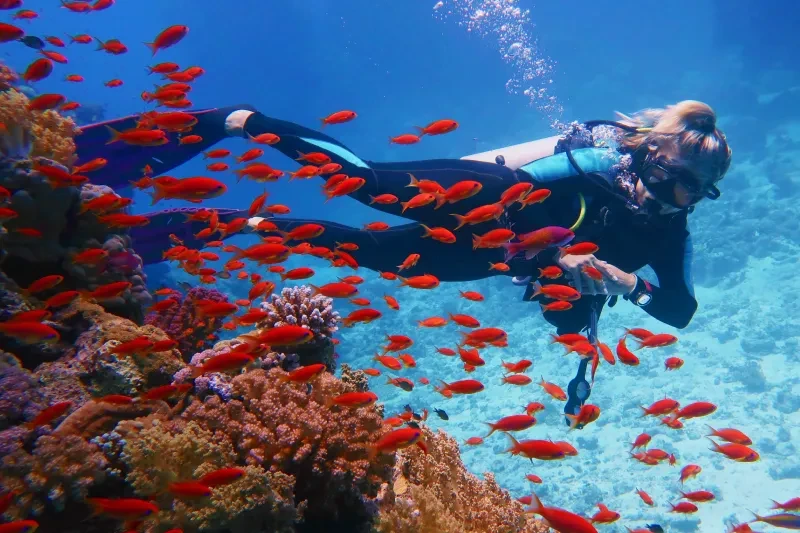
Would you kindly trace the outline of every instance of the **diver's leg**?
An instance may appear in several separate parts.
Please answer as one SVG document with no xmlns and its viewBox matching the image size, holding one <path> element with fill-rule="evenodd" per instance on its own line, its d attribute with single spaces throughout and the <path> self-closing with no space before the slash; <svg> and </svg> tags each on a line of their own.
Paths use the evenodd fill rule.
<svg viewBox="0 0 800 533">
<path fill-rule="evenodd" d="M 187 220 L 187 216 L 197 212 L 202 208 L 196 207 L 187 207 L 183 208 L 176 208 L 145 214 L 151 221 L 145 226 L 131 228 L 130 235 L 133 241 L 133 246 L 145 265 L 163 261 L 163 253 L 173 245 L 169 234 L 174 234 L 177 238 L 183 241 L 185 246 L 194 249 L 201 249 L 206 241 L 198 239 L 193 236 L 208 226 L 207 222 L 192 222 Z M 248 216 L 246 210 L 215 208 L 222 223 L 235 218 Z"/>
<path fill-rule="evenodd" d="M 514 171 L 499 164 L 457 159 L 444 159 L 387 163 L 380 163 L 363 160 L 337 140 L 322 133 L 291 122 L 275 119 L 256 112 L 248 117 L 244 128 L 247 135 L 254 136 L 265 133 L 272 133 L 280 137 L 280 141 L 271 146 L 288 157 L 297 159 L 300 153 L 320 152 L 329 156 L 331 161 L 342 166 L 341 172 L 353 177 L 361 177 L 366 180 L 366 184 L 349 196 L 378 210 L 397 215 L 432 226 L 445 226 L 454 227 L 456 220 L 451 213 L 464 213 L 473 208 L 498 201 L 502 192 L 508 187 L 519 180 Z M 442 187 L 447 188 L 462 180 L 474 180 L 482 183 L 483 187 L 479 194 L 453 205 L 447 205 L 435 211 L 433 204 L 401 213 L 403 207 L 398 203 L 389 205 L 371 204 L 372 197 L 384 194 L 393 194 L 403 201 L 407 201 L 419 192 L 416 188 L 408 187 L 412 174 L 417 178 L 437 181 Z"/>
<path fill-rule="evenodd" d="M 420 224 L 414 223 L 393 227 L 385 231 L 369 231 L 325 221 L 278 218 L 270 219 L 282 231 L 288 231 L 302 224 L 313 223 L 321 225 L 326 229 L 321 235 L 308 241 L 314 245 L 334 249 L 338 243 L 348 242 L 358 245 L 358 250 L 349 253 L 353 256 L 360 266 L 375 271 L 385 271 L 398 272 L 398 267 L 411 254 L 419 254 L 420 258 L 415 266 L 399 273 L 402 277 L 426 274 L 432 274 L 444 282 L 451 281 L 470 281 L 503 274 L 494 270 L 489 271 L 489 262 L 496 262 L 502 260 L 503 253 L 501 249 L 484 249 L 472 250 L 471 243 L 467 235 L 451 244 L 447 244 L 428 238 L 422 238 L 424 231 Z"/>
<path fill-rule="evenodd" d="M 243 135 L 243 130 L 231 125 L 230 117 L 236 117 L 236 112 L 250 113 L 253 107 L 244 105 L 190 112 L 198 121 L 188 134 L 168 133 L 169 142 L 160 146 L 147 147 L 130 145 L 120 141 L 107 144 L 111 137 L 108 127 L 120 132 L 134 128 L 139 117 L 130 116 L 82 127 L 81 132 L 75 139 L 79 162 L 85 162 L 101 157 L 108 161 L 106 166 L 92 173 L 92 183 L 119 189 L 140 178 L 145 165 L 149 165 L 153 170 L 154 175 L 163 174 L 184 163 L 228 136 Z M 188 144 L 180 144 L 181 135 L 196 135 L 202 138 L 200 142 Z"/>
</svg>

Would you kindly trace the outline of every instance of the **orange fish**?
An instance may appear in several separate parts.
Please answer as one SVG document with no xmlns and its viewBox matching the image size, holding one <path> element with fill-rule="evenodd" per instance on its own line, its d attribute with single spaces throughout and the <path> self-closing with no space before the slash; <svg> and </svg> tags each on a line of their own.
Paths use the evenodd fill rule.
<svg viewBox="0 0 800 533">
<path fill-rule="evenodd" d="M 442 119 L 432 122 L 424 127 L 415 127 L 419 132 L 419 137 L 426 135 L 432 135 L 430 136 L 445 134 L 453 131 L 459 127 L 459 123 L 454 120 L 448 119 Z"/>
<path fill-rule="evenodd" d="M 348 298 L 358 293 L 358 288 L 355 286 L 350 284 L 339 282 L 334 282 L 321 286 L 323 287 L 318 287 L 312 284 L 308 284 L 314 290 L 313 295 L 320 294 L 330 298 Z"/>
<path fill-rule="evenodd" d="M 93 515 L 104 514 L 117 519 L 128 520 L 137 520 L 157 514 L 159 510 L 158 506 L 153 502 L 144 500 L 129 498 L 87 498 L 86 500 L 93 509 Z"/>
<path fill-rule="evenodd" d="M 674 335 L 668 334 L 654 334 L 639 340 L 639 348 L 652 348 L 669 346 L 676 343 L 679 340 Z"/>
<path fill-rule="evenodd" d="M 376 394 L 370 390 L 365 392 L 350 392 L 326 399 L 326 403 L 328 407 L 335 405 L 352 408 L 358 408 L 368 406 L 374 404 L 378 399 Z"/>
<path fill-rule="evenodd" d="M 417 143 L 421 140 L 420 136 L 412 134 L 404 134 L 393 137 L 389 137 L 390 144 L 408 145 Z"/>
<path fill-rule="evenodd" d="M 543 277 L 549 279 L 557 279 L 562 276 L 563 272 L 559 267 L 555 266 L 548 266 L 543 269 L 539 267 L 539 278 Z"/>
<path fill-rule="evenodd" d="M 227 485 L 240 479 L 247 473 L 244 469 L 236 467 L 232 467 L 228 468 L 222 468 L 211 472 L 201 477 L 198 482 L 208 487 L 215 487 Z"/>
<path fill-rule="evenodd" d="M 443 192 L 436 195 L 437 204 L 436 207 L 437 209 L 446 203 L 452 204 L 471 197 L 479 193 L 483 187 L 481 182 L 469 180 L 464 180 L 456 183 Z"/>
<path fill-rule="evenodd" d="M 405 187 L 413 187 L 418 188 L 419 191 L 429 193 L 436 195 L 440 195 L 445 193 L 445 189 L 436 181 L 425 179 L 418 180 L 413 174 L 409 174 L 410 178 L 410 183 Z"/>
<path fill-rule="evenodd" d="M 688 479 L 695 477 L 701 473 L 702 469 L 699 465 L 689 464 L 682 468 L 680 474 L 680 480 L 683 485 Z"/>
<path fill-rule="evenodd" d="M 515 202 L 522 200 L 534 187 L 532 183 L 520 182 L 513 185 L 507 189 L 501 194 L 500 203 L 507 207 Z"/>
<path fill-rule="evenodd" d="M 68 409 L 73 405 L 71 401 L 64 401 L 49 406 L 41 411 L 30 421 L 25 424 L 28 429 L 34 429 L 40 426 L 49 424 L 54 420 L 65 414 Z"/>
<path fill-rule="evenodd" d="M 459 291 L 462 297 L 471 301 L 484 301 L 484 296 L 478 292 L 474 291 Z"/>
<path fill-rule="evenodd" d="M 519 211 L 530 205 L 540 203 L 547 199 L 551 195 L 551 191 L 548 189 L 540 189 L 532 192 L 520 200 L 520 206 Z"/>
<path fill-rule="evenodd" d="M 465 439 L 465 444 L 470 445 L 479 445 L 483 443 L 483 438 L 479 437 L 475 436 L 477 437 L 471 437 L 466 440 Z"/>
<path fill-rule="evenodd" d="M 236 352 L 229 352 L 214 356 L 206 361 L 202 366 L 196 367 L 192 367 L 192 377 L 195 378 L 206 373 L 217 372 L 224 372 L 232 370 L 237 370 L 251 363 L 254 359 L 252 355 Z"/>
<path fill-rule="evenodd" d="M 584 426 L 598 419 L 600 415 L 600 408 L 591 404 L 585 404 L 581 406 L 579 413 L 575 415 L 568 414 L 564 415 L 570 420 L 570 430 L 571 430 L 578 426 Z"/>
<path fill-rule="evenodd" d="M 730 428 L 725 428 L 717 430 L 710 426 L 707 426 L 711 432 L 709 437 L 713 436 L 729 442 L 744 445 L 752 445 L 752 440 L 746 434 L 736 429 Z"/>
<path fill-rule="evenodd" d="M 494 423 L 485 423 L 491 428 L 485 438 L 487 438 L 496 431 L 501 431 L 505 432 L 514 431 L 521 431 L 529 428 L 536 424 L 536 420 L 533 416 L 527 415 L 513 415 L 507 416 Z"/>
<path fill-rule="evenodd" d="M 331 114 L 326 117 L 320 119 L 322 124 L 323 129 L 327 125 L 340 124 L 348 122 L 356 118 L 357 114 L 353 111 L 349 110 L 343 110 Z"/>
<path fill-rule="evenodd" d="M 473 249 L 484 248 L 497 248 L 502 247 L 503 244 L 508 242 L 515 237 L 515 233 L 513 231 L 503 228 L 499 228 L 490 231 L 483 235 L 479 235 L 473 234 Z"/>
<path fill-rule="evenodd" d="M 470 210 L 466 215 L 452 214 L 452 216 L 456 217 L 458 224 L 455 229 L 456 231 L 467 224 L 473 225 L 485 222 L 492 219 L 497 220 L 503 214 L 504 210 L 501 204 L 497 203 L 493 204 L 485 205 Z"/>
<path fill-rule="evenodd" d="M 532 382 L 531 378 L 525 375 L 519 374 L 515 374 L 511 375 L 502 377 L 502 383 L 515 385 L 522 386 L 529 384 Z"/>
<path fill-rule="evenodd" d="M 130 145 L 139 146 L 158 146 L 163 145 L 169 142 L 165 131 L 159 129 L 147 130 L 133 129 L 120 132 L 106 125 L 106 127 L 111 135 L 111 139 L 105 143 L 110 144 L 120 141 Z"/>
<path fill-rule="evenodd" d="M 378 453 L 392 453 L 400 449 L 416 444 L 422 437 L 422 431 L 416 428 L 408 427 L 391 431 L 380 438 L 369 450 L 369 456 L 370 462 Z"/>
<path fill-rule="evenodd" d="M 305 383 L 325 371 L 326 367 L 324 364 L 318 363 L 304 366 L 296 369 L 281 377 L 281 379 L 298 383 Z"/>
<path fill-rule="evenodd" d="M 420 276 L 412 276 L 408 278 L 403 278 L 399 276 L 398 277 L 401 281 L 400 287 L 409 287 L 417 289 L 429 290 L 439 286 L 440 282 L 438 278 L 430 274 L 425 274 Z"/>
<path fill-rule="evenodd" d="M 454 394 L 474 394 L 484 390 L 484 386 L 480 381 L 469 379 L 461 380 L 449 383 L 444 382 L 443 380 L 438 380 L 443 384 L 440 386 L 435 388 L 435 390 L 446 397 L 450 397 Z"/>
<path fill-rule="evenodd" d="M 709 439 L 711 441 L 712 445 L 711 451 L 719 453 L 737 462 L 754 462 L 760 459 L 759 453 L 745 445 L 736 443 L 719 444 Z"/>
<path fill-rule="evenodd" d="M 557 385 L 549 382 L 545 382 L 542 376 L 539 384 L 544 390 L 548 394 L 553 398 L 559 401 L 566 401 L 567 396 L 563 389 Z"/>
<path fill-rule="evenodd" d="M 152 55 L 154 56 L 158 50 L 162 50 L 172 46 L 178 43 L 187 35 L 189 28 L 184 25 L 174 25 L 168 27 L 159 33 L 151 43 L 145 43 L 152 51 Z"/>
<path fill-rule="evenodd" d="M 636 488 L 636 492 L 640 497 L 645 504 L 649 506 L 654 506 L 654 502 L 653 500 L 648 493 L 642 490 Z"/>
<path fill-rule="evenodd" d="M 60 338 L 58 331 L 43 323 L 30 321 L 24 322 L 7 321 L 0 324 L 0 333 L 26 344 L 34 344 L 45 343 L 50 344 L 58 342 Z"/>
<path fill-rule="evenodd" d="M 526 458 L 544 460 L 559 460 L 564 458 L 566 454 L 562 448 L 555 443 L 549 440 L 528 440 L 518 441 L 508 433 L 505 434 L 510 438 L 512 446 L 505 452 L 514 455 L 521 455 Z"/>
<path fill-rule="evenodd" d="M 621 363 L 626 365 L 633 366 L 637 366 L 640 362 L 637 356 L 630 351 L 626 346 L 625 337 L 623 336 L 619 341 L 616 348 L 616 353 L 617 357 Z"/>
<path fill-rule="evenodd" d="M 701 417 L 711 414 L 717 410 L 717 406 L 713 403 L 700 401 L 702 402 L 695 402 L 687 405 L 681 408 L 673 415 L 676 420 L 681 418 L 686 419 Z"/>
<path fill-rule="evenodd" d="M 402 363 L 396 358 L 391 356 L 383 355 L 375 355 L 373 359 L 391 370 L 398 371 L 403 367 Z"/>
</svg>

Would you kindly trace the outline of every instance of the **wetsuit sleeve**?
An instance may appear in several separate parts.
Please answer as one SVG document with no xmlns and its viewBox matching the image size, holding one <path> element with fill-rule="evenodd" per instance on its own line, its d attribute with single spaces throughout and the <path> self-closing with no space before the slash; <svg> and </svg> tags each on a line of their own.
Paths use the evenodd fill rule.
<svg viewBox="0 0 800 533">
<path fill-rule="evenodd" d="M 692 319 L 698 305 L 694 295 L 691 272 L 692 264 L 692 246 L 690 234 L 686 233 L 684 238 L 678 237 L 662 246 L 660 254 L 649 263 L 658 278 L 658 285 L 642 280 L 652 299 L 643 309 L 654 318 L 671 326 L 681 329 L 686 327 Z M 639 287 L 633 291 L 636 295 Z"/>
</svg>

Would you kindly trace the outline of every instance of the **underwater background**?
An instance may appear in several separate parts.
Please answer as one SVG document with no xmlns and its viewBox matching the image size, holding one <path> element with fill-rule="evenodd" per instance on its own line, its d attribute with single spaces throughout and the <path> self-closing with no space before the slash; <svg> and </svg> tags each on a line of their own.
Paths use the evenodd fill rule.
<svg viewBox="0 0 800 533">
<path fill-rule="evenodd" d="M 550 341 L 551 327 L 541 316 L 538 304 L 522 300 L 522 290 L 503 275 L 470 283 L 444 283 L 435 291 L 395 290 L 393 284 L 362 268 L 359 295 L 379 302 L 391 288 L 403 310 L 338 332 L 337 361 L 356 369 L 371 368 L 387 334 L 411 334 L 417 366 L 400 372 L 406 378 L 450 381 L 464 376 L 459 363 L 436 353 L 436 348 L 456 344 L 454 327 L 424 329 L 416 322 L 434 315 L 463 312 L 508 332 L 509 347 L 487 349 L 487 365 L 474 374 L 487 386 L 482 394 L 445 399 L 431 387 L 417 386 L 411 394 L 385 383 L 385 377 L 369 378 L 388 417 L 409 404 L 416 410 L 446 409 L 449 421 L 431 415 L 425 424 L 462 442 L 487 433 L 485 423 L 522 411 L 531 400 L 548 405 L 524 437 L 570 441 L 581 452 L 571 460 L 533 463 L 506 453 L 510 441 L 497 432 L 479 446 L 461 446 L 461 461 L 478 478 L 488 471 L 515 499 L 535 491 L 542 501 L 590 517 L 600 501 L 621 514 L 621 521 L 598 529 L 616 532 L 654 522 L 673 532 L 717 532 L 791 498 L 800 495 L 800 342 L 798 259 L 800 255 L 800 120 L 799 7 L 790 2 L 709 1 L 517 2 L 462 0 L 393 2 L 382 0 L 243 2 L 119 0 L 108 10 L 87 14 L 73 13 L 52 0 L 24 4 L 40 17 L 15 22 L 33 36 L 85 34 L 128 42 L 129 52 L 120 56 L 97 53 L 94 46 L 68 47 L 69 67 L 34 85 L 36 93 L 59 93 L 96 109 L 81 116 L 87 123 L 146 111 L 139 94 L 158 81 L 142 67 L 155 62 L 143 43 L 171 24 L 186 24 L 191 31 L 180 45 L 158 53 L 156 59 L 205 68 L 191 94 L 194 109 L 250 103 L 264 114 L 318 129 L 320 118 L 340 109 L 356 110 L 358 120 L 325 130 L 365 160 L 386 161 L 454 158 L 554 135 L 553 123 L 592 120 L 694 98 L 712 105 L 733 152 L 733 165 L 720 185 L 721 199 L 702 203 L 689 218 L 694 247 L 693 278 L 699 307 L 690 325 L 681 331 L 659 323 L 625 301 L 603 312 L 598 337 L 613 347 L 626 328 L 639 327 L 679 336 L 678 344 L 642 355 L 639 367 L 601 365 L 590 400 L 603 410 L 597 422 L 567 434 L 560 404 L 545 401 L 537 377 L 565 386 L 575 373 L 576 360 Z M 378 219 L 396 225 L 404 219 L 374 212 L 348 197 L 325 203 L 317 179 L 261 184 L 224 174 L 228 193 L 204 202 L 203 207 L 245 208 L 266 189 L 272 203 L 289 205 L 293 217 L 323 219 L 358 227 Z M 717 404 L 717 412 L 676 432 L 641 414 L 640 408 L 667 396 L 685 403 L 703 400 Z M 740 429 L 752 438 L 761 461 L 739 464 L 709 450 L 707 425 Z M 445 116 L 460 121 L 459 130 L 409 146 L 390 145 L 388 138 Z M 652 435 L 654 445 L 678 456 L 678 466 L 646 466 L 630 459 L 630 444 L 642 431 Z M 198 283 L 196 278 L 166 262 L 145 267 L 147 290 Z M 712 490 L 717 499 L 690 515 L 668 513 L 680 490 Z M 534 383 L 524 387 L 502 385 L 503 361 L 532 359 Z M 311 282 L 319 286 L 345 275 L 327 262 L 302 256 L 288 259 L 286 269 L 309 265 L 317 272 Z M 36 51 L 14 42 L 1 45 L 0 58 L 19 73 L 36 57 Z M 190 204 L 168 199 L 153 209 L 146 193 L 130 190 L 133 214 Z M 214 287 L 232 300 L 247 298 L 250 281 L 218 279 Z M 206 160 L 199 156 L 169 174 L 178 177 L 208 175 Z M 261 160 L 283 170 L 295 167 L 276 151 L 267 151 Z M 692 462 L 704 468 L 698 477 L 681 484 L 679 469 Z M 240 153 L 250 147 L 242 139 L 227 139 L 215 146 Z M 665 372 L 663 360 L 672 355 L 686 360 L 680 371 Z M 61 81 L 65 72 L 80 72 L 87 81 L 79 85 Z M 256 239 L 244 233 L 225 242 L 246 248 Z M 471 289 L 486 295 L 483 302 L 469 302 L 458 295 Z M 635 490 L 647 490 L 657 505 L 645 507 Z M 343 316 L 356 307 L 337 300 L 333 308 Z M 101 83 L 116 77 L 125 85 L 111 89 Z M 524 474 L 537 474 L 544 481 L 534 486 Z"/>
</svg>

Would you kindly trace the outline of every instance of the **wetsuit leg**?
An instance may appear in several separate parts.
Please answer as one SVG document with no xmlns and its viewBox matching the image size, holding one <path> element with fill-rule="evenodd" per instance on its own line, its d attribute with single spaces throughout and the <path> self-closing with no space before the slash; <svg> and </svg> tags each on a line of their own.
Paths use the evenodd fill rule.
<svg viewBox="0 0 800 533">
<path fill-rule="evenodd" d="M 130 233 L 136 253 L 142 258 L 145 265 L 163 261 L 163 253 L 173 245 L 168 235 L 172 234 L 183 241 L 185 246 L 194 249 L 201 249 L 206 242 L 193 236 L 209 225 L 205 222 L 192 222 L 187 220 L 187 216 L 197 212 L 203 208 L 193 207 L 173 208 L 151 213 L 143 214 L 150 219 L 150 223 L 145 226 L 131 228 Z M 220 221 L 226 223 L 234 218 L 247 217 L 247 210 L 216 208 Z"/>
<path fill-rule="evenodd" d="M 312 220 L 274 218 L 269 220 L 277 225 L 280 230 L 287 231 L 302 224 L 315 223 L 325 227 L 325 232 L 310 241 L 314 245 L 334 249 L 338 243 L 347 242 L 357 244 L 359 249 L 350 253 L 362 267 L 375 271 L 389 271 L 397 273 L 399 265 L 413 252 L 421 255 L 415 267 L 399 273 L 403 276 L 411 275 L 432 274 L 444 282 L 455 281 L 469 281 L 486 278 L 495 273 L 488 270 L 489 262 L 502 253 L 496 249 L 481 249 L 473 251 L 469 239 L 457 240 L 456 243 L 447 244 L 428 238 L 422 238 L 424 231 L 418 223 L 411 223 L 393 227 L 385 231 L 368 231 L 332 222 Z"/>
<path fill-rule="evenodd" d="M 180 144 L 180 136 L 186 134 L 168 133 L 169 142 L 160 146 L 147 147 L 130 145 L 120 141 L 107 144 L 112 135 L 108 128 L 112 128 L 117 131 L 124 131 L 134 128 L 139 117 L 130 116 L 82 127 L 81 132 L 75 139 L 79 162 L 86 162 L 99 157 L 108 160 L 108 164 L 103 168 L 92 173 L 91 178 L 93 184 L 104 185 L 117 189 L 128 186 L 130 181 L 134 181 L 142 177 L 142 169 L 149 164 L 155 175 L 163 174 L 186 162 L 226 137 L 225 120 L 234 111 L 241 109 L 253 110 L 252 106 L 240 105 L 221 108 L 189 112 L 197 118 L 198 122 L 192 129 L 190 134 L 202 136 L 202 141 L 194 144 Z"/>
<path fill-rule="evenodd" d="M 247 119 L 245 130 L 248 135 L 255 136 L 264 133 L 274 133 L 282 140 L 271 146 L 288 157 L 298 159 L 300 153 L 321 152 L 329 156 L 333 162 L 342 165 L 342 172 L 350 176 L 365 178 L 366 184 L 349 196 L 378 210 L 397 215 L 431 226 L 455 227 L 456 220 L 451 213 L 463 214 L 476 207 L 497 202 L 505 189 L 521 180 L 513 170 L 498 164 L 456 159 L 442 159 L 386 163 L 381 163 L 364 160 L 337 140 L 325 134 L 297 124 L 255 113 Z M 381 194 L 393 194 L 404 202 L 418 193 L 417 189 L 408 187 L 411 173 L 418 179 L 432 179 L 447 188 L 460 181 L 473 180 L 483 183 L 483 189 L 474 196 L 452 205 L 446 205 L 436 210 L 433 203 L 421 208 L 410 209 L 401 214 L 402 206 L 398 203 L 390 205 L 370 204 L 371 198 Z"/>
</svg>

